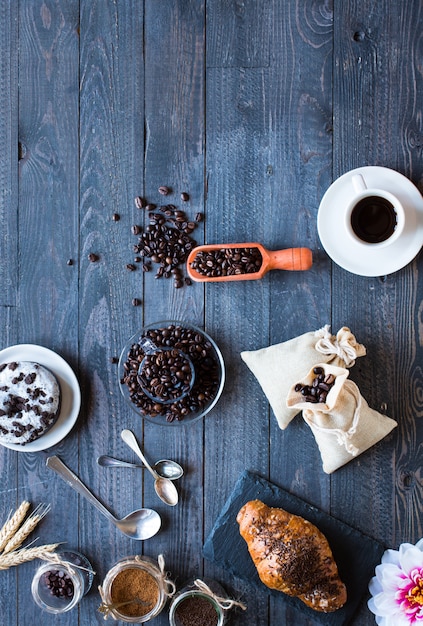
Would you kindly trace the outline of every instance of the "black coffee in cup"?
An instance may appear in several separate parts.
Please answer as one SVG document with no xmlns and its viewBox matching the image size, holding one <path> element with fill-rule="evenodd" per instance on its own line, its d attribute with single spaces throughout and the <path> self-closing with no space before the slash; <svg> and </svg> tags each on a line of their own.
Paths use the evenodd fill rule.
<svg viewBox="0 0 423 626">
<path fill-rule="evenodd" d="M 351 226 L 356 236 L 363 241 L 369 243 L 380 243 L 385 241 L 393 235 L 397 225 L 397 215 L 394 207 L 390 201 L 381 196 L 372 195 L 363 198 L 357 202 L 351 213 Z"/>
</svg>

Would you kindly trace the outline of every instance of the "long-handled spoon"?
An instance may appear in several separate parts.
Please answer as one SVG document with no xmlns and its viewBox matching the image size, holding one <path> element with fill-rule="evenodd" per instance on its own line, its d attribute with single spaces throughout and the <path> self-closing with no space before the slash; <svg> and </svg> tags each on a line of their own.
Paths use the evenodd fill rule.
<svg viewBox="0 0 423 626">
<path fill-rule="evenodd" d="M 121 432 L 121 436 L 124 442 L 137 454 L 154 478 L 155 479 L 154 486 L 156 492 L 159 498 L 166 504 L 170 506 L 175 506 L 178 502 L 178 493 L 174 484 L 167 478 L 161 477 L 150 465 L 144 456 L 133 433 L 129 429 L 125 429 Z"/>
<path fill-rule="evenodd" d="M 149 539 L 157 533 L 161 525 L 161 519 L 158 513 L 151 509 L 140 509 L 134 511 L 122 519 L 116 519 L 105 506 L 101 503 L 72 471 L 56 456 L 47 457 L 46 465 L 55 472 L 72 488 L 92 504 L 111 522 L 124 534 L 132 539 L 141 540 Z"/>
<path fill-rule="evenodd" d="M 270 270 L 276 269 L 296 271 L 302 271 L 310 269 L 312 265 L 312 251 L 308 248 L 291 248 L 273 251 L 267 249 L 259 242 L 249 243 L 211 244 L 197 246 L 190 253 L 187 260 L 187 270 L 189 277 L 195 281 L 204 282 L 217 282 L 261 279 Z M 208 270 L 208 263 L 214 265 L 213 254 L 227 254 L 231 255 L 234 249 L 244 250 L 255 249 L 259 252 L 262 258 L 261 266 L 255 272 L 226 275 L 215 275 L 211 272 L 205 271 L 204 273 L 196 268 L 196 264 L 195 259 L 200 252 L 203 256 L 203 260 Z M 209 253 L 210 259 L 206 258 Z"/>
<path fill-rule="evenodd" d="M 176 480 L 182 477 L 184 472 L 182 467 L 175 461 L 166 459 L 157 461 L 152 468 L 162 477 L 172 480 Z M 115 458 L 108 455 L 102 455 L 97 458 L 98 464 L 103 467 L 114 467 L 137 468 L 146 469 L 145 465 L 127 462 Z"/>
</svg>

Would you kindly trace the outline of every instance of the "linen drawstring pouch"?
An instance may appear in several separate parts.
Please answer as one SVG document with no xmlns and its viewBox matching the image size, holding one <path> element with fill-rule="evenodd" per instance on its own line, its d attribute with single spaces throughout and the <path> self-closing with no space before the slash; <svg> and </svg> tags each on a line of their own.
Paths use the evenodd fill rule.
<svg viewBox="0 0 423 626">
<path fill-rule="evenodd" d="M 319 362 L 324 362 L 348 368 L 353 366 L 357 358 L 366 354 L 366 348 L 357 342 L 355 337 L 347 327 L 342 327 L 335 336 L 331 334 L 329 324 L 316 331 L 311 331 L 287 341 L 254 351 L 241 351 L 241 357 L 259 382 L 266 396 L 281 429 L 285 429 L 300 410 L 286 406 L 286 398 L 292 384 L 314 365 Z"/>
<path fill-rule="evenodd" d="M 302 411 L 305 422 L 310 426 L 319 448 L 322 459 L 324 472 L 330 474 L 356 457 L 377 443 L 393 430 L 397 425 L 396 421 L 370 408 L 354 382 L 348 379 L 349 373 L 347 369 L 323 363 L 318 363 L 310 370 L 307 376 L 291 387 L 286 402 L 287 406 Z M 324 378 L 331 374 L 334 381 L 328 392 L 324 402 L 309 401 L 310 396 L 304 397 L 299 388 L 312 388 L 316 375 L 315 370 L 322 369 Z"/>
</svg>

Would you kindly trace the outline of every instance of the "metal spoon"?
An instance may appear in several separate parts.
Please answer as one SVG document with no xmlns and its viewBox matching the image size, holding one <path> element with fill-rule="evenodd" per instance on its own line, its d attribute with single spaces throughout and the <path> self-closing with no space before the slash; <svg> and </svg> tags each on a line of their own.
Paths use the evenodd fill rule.
<svg viewBox="0 0 423 626">
<path fill-rule="evenodd" d="M 178 502 L 178 493 L 174 484 L 167 478 L 161 477 L 150 465 L 144 456 L 133 433 L 129 429 L 125 429 L 121 432 L 121 436 L 124 442 L 137 454 L 154 478 L 155 479 L 154 486 L 156 492 L 159 498 L 166 504 L 170 506 L 175 506 Z"/>
<path fill-rule="evenodd" d="M 170 479 L 171 480 L 175 480 L 181 478 L 184 472 L 182 467 L 176 462 L 172 460 L 165 459 L 157 461 L 154 465 L 153 468 L 161 477 Z M 97 458 L 97 463 L 103 467 L 115 467 L 138 468 L 146 469 L 144 465 L 126 462 L 107 455 L 102 455 Z"/>
<path fill-rule="evenodd" d="M 122 519 L 116 519 L 105 506 L 101 503 L 72 471 L 56 456 L 47 457 L 46 465 L 55 472 L 71 487 L 78 493 L 85 498 L 92 504 L 111 522 L 124 534 L 132 539 L 143 540 L 150 538 L 156 534 L 160 528 L 161 524 L 161 519 L 158 513 L 151 509 L 142 509 L 134 511 Z"/>
</svg>

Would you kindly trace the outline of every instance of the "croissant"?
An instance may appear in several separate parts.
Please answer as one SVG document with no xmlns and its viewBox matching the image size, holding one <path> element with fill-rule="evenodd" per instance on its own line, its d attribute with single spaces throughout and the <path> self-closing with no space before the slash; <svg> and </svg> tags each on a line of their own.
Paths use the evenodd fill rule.
<svg viewBox="0 0 423 626">
<path fill-rule="evenodd" d="M 282 509 L 269 507 L 259 500 L 246 502 L 236 517 L 240 527 L 240 533 L 247 543 L 249 552 L 256 567 L 261 580 L 267 587 L 281 591 L 291 596 L 296 596 L 312 609 L 326 613 L 335 611 L 345 604 L 347 597 L 346 588 L 339 576 L 337 566 L 326 538 L 312 523 L 299 516 L 293 515 Z"/>
</svg>

